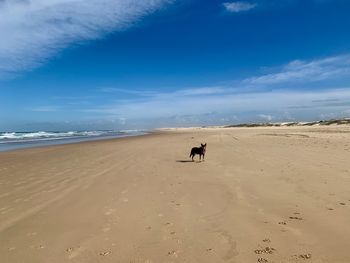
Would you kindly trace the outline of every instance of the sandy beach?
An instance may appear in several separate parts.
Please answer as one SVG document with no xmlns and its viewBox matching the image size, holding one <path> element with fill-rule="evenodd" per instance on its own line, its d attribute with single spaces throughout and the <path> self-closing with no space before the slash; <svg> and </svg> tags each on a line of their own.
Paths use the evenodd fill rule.
<svg viewBox="0 0 350 263">
<path fill-rule="evenodd" d="M 237 262 L 323 262 L 350 263 L 349 245 L 350 241 L 350 125 L 324 127 L 232 128 L 174 129 L 136 137 L 18 150 L 0 154 L 0 262 L 8 263 L 117 262 L 155 262 Z M 204 142 L 208 144 L 205 162 L 191 162 L 189 156 L 190 148 Z"/>
</svg>

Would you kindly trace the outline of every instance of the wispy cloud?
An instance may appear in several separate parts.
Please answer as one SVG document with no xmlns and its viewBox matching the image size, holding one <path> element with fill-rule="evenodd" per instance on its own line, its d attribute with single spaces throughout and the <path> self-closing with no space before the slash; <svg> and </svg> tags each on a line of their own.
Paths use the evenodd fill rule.
<svg viewBox="0 0 350 263">
<path fill-rule="evenodd" d="M 31 108 L 30 111 L 39 112 L 54 112 L 59 110 L 60 108 L 61 107 L 53 106 L 37 106 L 39 107 Z"/>
<path fill-rule="evenodd" d="M 83 0 L 34 0 L 30 1 L 24 0 L 1 0 L 0 5 L 0 79 L 8 76 L 33 69 L 43 64 L 51 57 L 55 55 L 59 51 L 73 44 L 81 43 L 83 41 L 97 39 L 103 37 L 106 33 L 117 30 L 123 30 L 127 28 L 144 16 L 160 8 L 165 4 L 173 0 Z"/>
<path fill-rule="evenodd" d="M 104 101 L 103 107 L 100 103 L 89 103 L 78 108 L 74 108 L 75 112 L 79 111 L 79 115 L 87 118 L 113 121 L 126 127 L 153 127 L 222 124 L 241 122 L 265 121 L 311 120 L 327 116 L 342 117 L 349 117 L 350 103 L 350 86 L 338 87 L 333 85 L 338 78 L 343 80 L 350 75 L 350 55 L 345 54 L 340 56 L 336 56 L 310 61 L 302 61 L 298 60 L 288 63 L 272 73 L 234 81 L 235 84 L 186 88 L 180 89 L 145 89 L 101 88 L 97 89 L 96 96 L 108 96 L 108 102 Z M 318 84 L 327 79 L 331 79 L 325 87 L 314 89 L 312 85 L 307 85 L 311 81 L 321 80 Z M 41 111 L 50 111 L 58 108 L 47 106 L 42 106 L 32 110 Z M 69 102 L 79 101 L 83 98 L 69 97 Z"/>
<path fill-rule="evenodd" d="M 153 91 L 138 90 L 126 89 L 120 88 L 107 87 L 103 88 L 100 88 L 99 91 L 104 93 L 117 94 L 128 94 L 143 97 L 153 96 L 157 94 L 157 92 Z"/>
<path fill-rule="evenodd" d="M 336 56 L 315 60 L 309 61 L 295 60 L 284 66 L 277 72 L 255 77 L 249 78 L 243 81 L 248 84 L 261 84 L 263 85 L 278 84 L 290 82 L 309 82 L 320 81 L 339 77 L 347 75 L 350 75 L 350 55 L 346 54 L 347 55 Z"/>
<path fill-rule="evenodd" d="M 258 5 L 254 3 L 252 3 L 239 1 L 237 2 L 227 2 L 223 3 L 223 5 L 228 12 L 237 13 L 245 11 L 248 11 L 256 7 Z"/>
<path fill-rule="evenodd" d="M 336 56 L 308 61 L 295 60 L 277 69 L 272 73 L 248 78 L 241 80 L 235 80 L 236 85 L 230 85 L 188 88 L 170 92 L 162 91 L 147 93 L 140 91 L 114 89 L 106 91 L 126 92 L 139 95 L 126 101 L 119 100 L 106 106 L 87 109 L 85 111 L 98 114 L 112 118 L 126 118 L 126 123 L 138 120 L 159 120 L 159 123 L 176 123 L 180 124 L 191 123 L 213 123 L 234 121 L 243 122 L 248 120 L 265 121 L 281 121 L 299 119 L 312 119 L 325 116 L 331 111 L 333 115 L 337 115 L 342 118 L 350 107 L 350 87 L 339 88 L 329 85 L 320 89 L 305 88 L 309 82 L 331 80 L 343 79 L 350 76 L 350 54 Z M 303 90 L 298 84 L 302 84 Z M 286 86 L 291 88 L 282 88 Z"/>
<path fill-rule="evenodd" d="M 142 101 L 136 100 L 124 103 L 120 102 L 102 107 L 91 108 L 86 111 L 90 114 L 100 114 L 112 118 L 125 118 L 126 123 L 157 123 L 153 126 L 163 126 L 169 123 L 184 125 L 186 123 L 190 125 L 204 123 L 219 124 L 228 122 L 261 121 L 283 121 L 293 119 L 312 119 L 328 112 L 337 112 L 341 113 L 350 108 L 348 101 L 350 101 L 350 88 L 343 89 L 329 89 L 320 91 L 312 90 L 277 90 L 246 93 L 236 93 L 229 89 L 225 92 L 219 91 L 216 93 L 198 96 L 188 95 L 187 91 L 180 92 L 162 93 L 158 95 Z M 337 104 L 329 105 L 327 101 L 330 99 L 341 102 Z M 313 101 L 326 101 L 323 103 L 313 103 Z M 305 109 L 304 105 L 311 106 Z"/>
<path fill-rule="evenodd" d="M 192 88 L 182 89 L 172 92 L 163 92 L 148 90 L 137 90 L 118 88 L 109 87 L 107 88 L 102 88 L 98 90 L 105 93 L 118 94 L 129 94 L 138 96 L 143 97 L 156 97 L 179 96 L 177 95 L 186 96 L 195 96 L 208 95 L 221 93 L 228 92 L 226 91 L 228 90 L 223 87 L 218 86 L 212 87 L 199 87 L 201 88 L 196 87 Z"/>
<path fill-rule="evenodd" d="M 173 95 L 172 93 L 171 96 L 200 96 L 215 95 L 220 94 L 227 93 L 227 89 L 223 87 L 217 86 L 212 86 L 214 87 L 209 87 L 191 88 L 176 91 Z"/>
</svg>

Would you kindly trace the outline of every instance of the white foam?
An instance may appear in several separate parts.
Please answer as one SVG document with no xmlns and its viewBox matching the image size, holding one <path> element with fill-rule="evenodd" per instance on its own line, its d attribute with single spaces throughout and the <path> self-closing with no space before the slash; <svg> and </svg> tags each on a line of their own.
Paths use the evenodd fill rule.
<svg viewBox="0 0 350 263">
<path fill-rule="evenodd" d="M 38 131 L 36 132 L 6 132 L 0 133 L 0 142 L 3 141 L 9 142 L 10 141 L 20 141 L 39 140 L 48 139 L 46 140 L 53 139 L 69 138 L 84 137 L 92 137 L 103 136 L 114 135 L 118 135 L 121 133 L 118 131 L 78 131 L 58 132 L 54 132 Z"/>
</svg>

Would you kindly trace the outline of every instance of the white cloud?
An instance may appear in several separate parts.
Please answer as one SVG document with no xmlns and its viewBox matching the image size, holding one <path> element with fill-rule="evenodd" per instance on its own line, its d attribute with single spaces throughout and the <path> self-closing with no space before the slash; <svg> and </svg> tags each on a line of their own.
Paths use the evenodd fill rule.
<svg viewBox="0 0 350 263">
<path fill-rule="evenodd" d="M 290 82 L 309 82 L 320 81 L 330 79 L 347 75 L 350 75 L 350 55 L 346 54 L 347 55 L 335 56 L 317 60 L 307 61 L 295 60 L 284 66 L 283 66 L 279 72 L 275 73 L 268 74 L 256 77 L 249 78 L 243 81 L 244 83 L 249 84 L 262 84 L 260 85 L 278 84 Z"/>
<path fill-rule="evenodd" d="M 229 13 L 230 12 L 237 13 L 239 12 L 248 11 L 256 7 L 258 5 L 251 3 L 247 2 L 243 2 L 240 1 L 236 2 L 227 2 L 223 3 L 223 5 Z"/>
<path fill-rule="evenodd" d="M 61 107 L 53 106 L 41 106 L 37 107 L 30 109 L 31 111 L 38 112 L 54 112 L 59 110 L 60 108 Z"/>
<path fill-rule="evenodd" d="M 226 92 L 218 91 L 217 93 L 198 96 L 190 95 L 195 93 L 193 88 L 189 94 L 186 90 L 178 92 L 161 93 L 141 101 L 137 99 L 125 102 L 121 101 L 102 107 L 92 108 L 85 111 L 92 115 L 99 114 L 112 118 L 125 118 L 131 122 L 141 120 L 145 122 L 148 120 L 169 120 L 169 123 L 182 121 L 193 122 L 197 119 L 203 121 L 210 119 L 213 123 L 220 118 L 233 120 L 231 116 L 237 116 L 241 121 L 250 120 L 278 121 L 307 118 L 314 119 L 328 112 L 341 112 L 348 109 L 350 104 L 350 88 L 342 89 L 312 90 L 278 90 L 243 93 L 238 93 L 228 88 Z M 330 105 L 327 101 L 330 99 L 344 102 L 341 104 Z M 208 112 L 216 114 L 208 117 Z M 197 93 L 201 93 L 201 88 L 199 88 Z M 264 112 L 269 112 L 269 114 L 264 114 Z"/>
<path fill-rule="evenodd" d="M 193 88 L 181 90 L 176 91 L 174 95 L 187 96 L 195 96 L 212 95 L 219 94 L 228 92 L 226 91 L 228 90 L 222 87 L 202 87 L 200 88 Z"/>
<path fill-rule="evenodd" d="M 115 94 L 121 93 L 133 95 L 141 97 L 155 97 L 170 96 L 168 95 L 175 96 L 181 95 L 184 96 L 198 96 L 214 94 L 223 93 L 228 91 L 223 87 L 217 86 L 215 87 L 211 87 L 191 88 L 185 89 L 174 91 L 176 92 L 168 93 L 161 93 L 154 90 L 155 91 L 147 90 L 148 91 L 142 90 L 135 90 L 119 88 L 108 87 L 99 89 L 99 91 L 106 93 L 110 93 Z"/>
<path fill-rule="evenodd" d="M 266 121 L 270 122 L 273 118 L 273 116 L 272 115 L 262 114 L 258 114 L 258 117 L 263 120 Z"/>
<path fill-rule="evenodd" d="M 342 112 L 350 108 L 350 87 L 342 88 L 333 88 L 328 83 L 328 88 L 302 90 L 297 84 L 306 84 L 313 81 L 318 81 L 342 79 L 346 76 L 350 76 L 350 54 L 343 55 L 308 61 L 295 60 L 281 67 L 279 71 L 272 73 L 235 81 L 240 85 L 232 86 L 219 86 L 191 88 L 168 92 L 149 92 L 128 90 L 127 92 L 133 95 L 140 95 L 124 101 L 118 101 L 105 107 L 89 109 L 89 112 L 107 115 L 111 117 L 120 116 L 129 120 L 144 119 L 163 119 L 177 116 L 176 120 L 180 119 L 188 121 L 197 119 L 203 120 L 208 119 L 207 112 L 215 112 L 215 118 L 230 119 L 234 115 L 244 121 L 242 117 L 250 114 L 250 119 L 270 121 L 301 119 L 309 117 L 311 119 L 326 116 L 330 112 L 343 116 Z M 292 89 L 281 88 L 281 84 L 294 84 Z M 119 88 L 112 91 L 125 92 Z M 280 84 L 275 86 L 271 84 Z"/>
<path fill-rule="evenodd" d="M 256 76 L 241 81 L 236 79 L 234 86 L 214 86 L 194 87 L 168 91 L 141 89 L 134 90 L 110 87 L 97 89 L 104 96 L 108 95 L 108 101 L 102 106 L 86 106 L 78 113 L 91 119 L 102 119 L 108 121 L 116 120 L 125 127 L 154 127 L 184 125 L 200 125 L 223 124 L 238 122 L 271 121 L 312 120 L 329 116 L 341 117 L 349 116 L 350 100 L 350 85 L 339 89 L 333 84 L 338 76 L 344 81 L 346 75 L 350 75 L 350 54 L 305 62 L 296 60 L 281 67 L 280 71 L 268 75 Z M 316 80 L 333 79 L 322 89 L 313 85 L 306 85 L 310 89 L 302 89 L 295 80 L 302 84 Z M 86 105 L 96 105 L 91 98 L 83 98 L 67 97 L 67 101 L 71 102 L 85 100 L 92 101 Z M 37 111 L 52 110 L 56 109 L 48 107 L 37 107 Z M 295 84 L 291 89 L 282 88 L 286 83 Z M 291 77 L 289 72 L 298 72 L 299 78 Z M 275 86 L 270 84 L 284 84 Z"/>
<path fill-rule="evenodd" d="M 98 90 L 104 93 L 117 94 L 123 93 L 121 94 L 128 94 L 142 97 L 153 96 L 157 93 L 156 92 L 147 90 L 148 91 L 140 90 L 135 90 L 119 88 L 109 87 L 103 87 L 105 88 L 101 88 Z"/>
<path fill-rule="evenodd" d="M 123 30 L 130 26 L 143 16 L 153 12 L 167 3 L 171 2 L 171 0 L 55 0 L 0 0 L 0 79 L 16 73 L 33 69 L 44 63 L 59 51 L 73 44 L 80 43 L 83 41 L 97 39 L 103 37 L 106 33 L 117 30 Z"/>
</svg>

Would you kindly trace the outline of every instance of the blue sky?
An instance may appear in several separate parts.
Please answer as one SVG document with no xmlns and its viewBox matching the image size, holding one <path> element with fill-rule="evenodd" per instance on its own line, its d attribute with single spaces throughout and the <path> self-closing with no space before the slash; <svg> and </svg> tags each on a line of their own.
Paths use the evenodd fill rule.
<svg viewBox="0 0 350 263">
<path fill-rule="evenodd" d="M 0 7 L 0 131 L 17 130 L 126 129 L 202 125 L 215 125 L 248 122 L 311 120 L 344 117 L 350 117 L 350 2 L 345 0 L 254 0 L 250 1 L 148 0 L 50 0 L 14 1 L 2 0 Z"/>
</svg>

